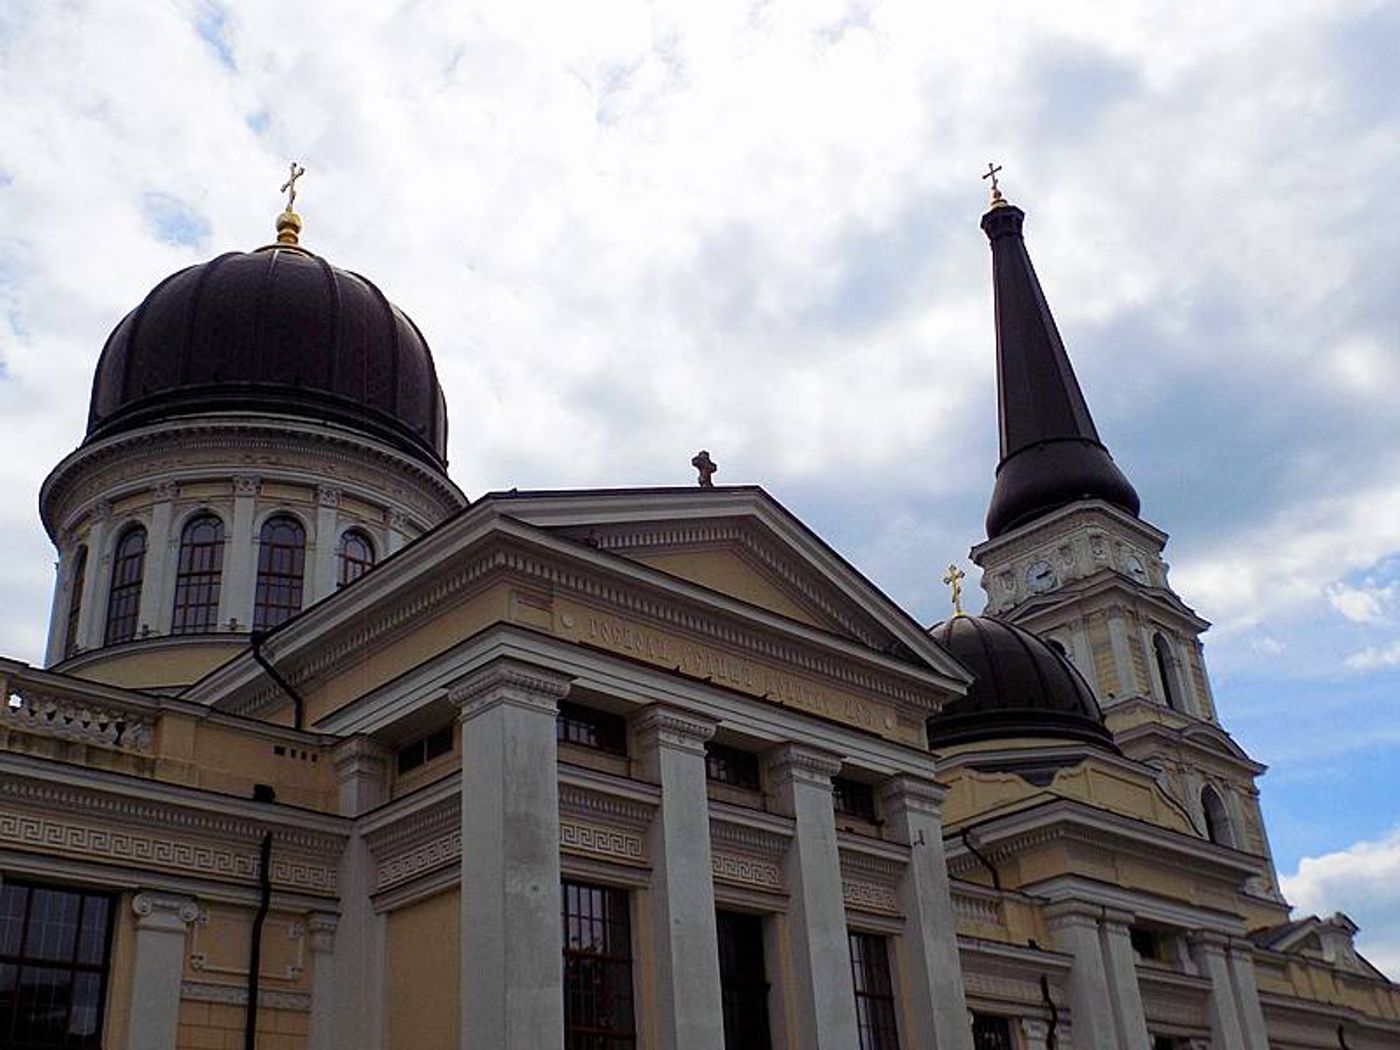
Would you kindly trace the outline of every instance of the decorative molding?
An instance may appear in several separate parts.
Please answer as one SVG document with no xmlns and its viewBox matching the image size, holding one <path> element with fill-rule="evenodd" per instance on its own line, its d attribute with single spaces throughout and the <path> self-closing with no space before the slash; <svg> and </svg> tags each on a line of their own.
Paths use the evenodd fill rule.
<svg viewBox="0 0 1400 1050">
<path fill-rule="evenodd" d="M 604 825 L 560 820 L 560 845 L 564 851 L 599 857 L 631 864 L 645 864 L 643 840 L 640 835 L 617 828 Z"/>
<path fill-rule="evenodd" d="M 459 862 L 462 842 L 460 830 L 438 838 L 425 841 L 384 859 L 378 866 L 376 873 L 375 886 L 377 892 L 411 880 L 429 871 Z"/>
<path fill-rule="evenodd" d="M 1005 927 L 1000 901 L 973 896 L 954 890 L 952 894 L 952 904 L 955 915 L 977 925 L 1001 929 Z"/>
<path fill-rule="evenodd" d="M 235 497 L 256 497 L 259 493 L 263 479 L 256 475 L 233 475 Z"/>
<path fill-rule="evenodd" d="M 135 707 L 117 702 L 100 702 L 89 699 L 73 699 L 23 687 L 10 694 L 20 698 L 21 704 L 0 703 L 0 727 L 39 736 L 52 737 L 139 754 L 150 754 L 155 722 L 152 715 Z"/>
<path fill-rule="evenodd" d="M 330 508 L 338 508 L 341 496 L 341 490 L 334 486 L 321 484 L 316 487 L 316 501 L 319 506 Z"/>
<path fill-rule="evenodd" d="M 195 900 L 184 896 L 148 891 L 136 893 L 132 901 L 132 910 L 138 917 L 138 926 L 168 927 L 172 929 L 180 929 L 197 920 L 201 914 L 199 907 Z"/>
<path fill-rule="evenodd" d="M 247 1006 L 247 990 L 245 985 L 228 985 L 202 981 L 184 980 L 181 984 L 180 999 L 187 1001 L 205 1002 L 235 1006 Z M 306 1013 L 310 1012 L 312 1000 L 310 994 L 277 990 L 259 989 L 259 1007 L 268 1009 Z"/>
<path fill-rule="evenodd" d="M 459 718 L 465 722 L 501 704 L 523 707 L 553 716 L 557 713 L 559 701 L 570 693 L 571 679 L 542 668 L 511 660 L 497 660 L 464 679 L 450 685 L 447 694 L 449 701 L 460 708 Z"/>
<path fill-rule="evenodd" d="M 651 705 L 633 717 L 632 724 L 642 741 L 644 747 L 659 746 L 701 755 L 705 754 L 705 744 L 714 736 L 718 723 L 713 720 L 692 714 L 682 710 L 661 705 Z"/>
<path fill-rule="evenodd" d="M 845 906 L 853 909 L 895 915 L 900 914 L 895 890 L 886 884 L 863 880 L 842 879 L 842 895 Z"/>
<path fill-rule="evenodd" d="M 565 816 L 624 826 L 636 830 L 643 830 L 650 824 L 656 808 L 654 804 L 607 794 L 575 785 L 560 782 L 559 787 L 559 807 L 561 819 Z"/>
<path fill-rule="evenodd" d="M 780 865 L 771 858 L 712 848 L 712 871 L 714 880 L 778 892 L 785 892 L 785 883 Z"/>
<path fill-rule="evenodd" d="M 766 757 L 767 770 L 774 784 L 781 784 L 789 781 L 822 787 L 830 791 L 832 778 L 840 772 L 842 765 L 841 756 L 820 749 L 798 744 L 786 744 L 772 750 Z"/>
<path fill-rule="evenodd" d="M 1042 1001 L 1041 990 L 1037 981 L 1028 976 L 1015 976 L 1004 973 L 990 973 L 968 967 L 965 959 L 962 974 L 965 991 L 968 996 L 1014 1003 L 1041 1005 Z"/>
</svg>

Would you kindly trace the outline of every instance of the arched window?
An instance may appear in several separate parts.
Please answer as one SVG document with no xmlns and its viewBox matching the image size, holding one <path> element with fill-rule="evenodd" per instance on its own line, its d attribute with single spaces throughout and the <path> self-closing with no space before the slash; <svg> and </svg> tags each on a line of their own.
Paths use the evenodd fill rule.
<svg viewBox="0 0 1400 1050">
<path fill-rule="evenodd" d="M 342 534 L 338 555 L 338 587 L 343 587 L 353 582 L 375 565 L 375 552 L 370 538 L 359 529 L 351 529 Z"/>
<path fill-rule="evenodd" d="M 122 534 L 115 548 L 106 620 L 104 642 L 108 645 L 125 642 L 136 636 L 147 542 L 146 530 L 139 525 L 130 528 Z"/>
<path fill-rule="evenodd" d="M 182 529 L 179 551 L 172 621 L 172 633 L 196 633 L 216 629 L 221 585 L 221 577 L 224 540 L 224 527 L 220 517 L 211 513 L 201 513 L 191 518 Z"/>
<path fill-rule="evenodd" d="M 1183 710 L 1182 706 L 1178 682 L 1175 675 L 1176 663 L 1175 657 L 1165 637 L 1159 632 L 1154 635 L 1153 642 L 1154 653 L 1163 691 L 1163 697 L 1168 707 L 1174 710 Z"/>
<path fill-rule="evenodd" d="M 304 527 L 291 515 L 274 515 L 264 523 L 260 532 L 253 626 L 255 630 L 269 629 L 282 623 L 301 609 L 306 537 Z"/>
<path fill-rule="evenodd" d="M 1223 801 L 1217 791 L 1208 784 L 1202 791 L 1201 800 L 1207 835 L 1211 842 L 1227 846 L 1233 846 L 1234 842 L 1228 815 Z"/>
<path fill-rule="evenodd" d="M 63 654 L 65 658 L 75 654 L 78 643 L 78 632 L 86 571 L 88 548 L 84 545 L 78 547 L 75 553 L 68 609 L 66 621 Z"/>
</svg>

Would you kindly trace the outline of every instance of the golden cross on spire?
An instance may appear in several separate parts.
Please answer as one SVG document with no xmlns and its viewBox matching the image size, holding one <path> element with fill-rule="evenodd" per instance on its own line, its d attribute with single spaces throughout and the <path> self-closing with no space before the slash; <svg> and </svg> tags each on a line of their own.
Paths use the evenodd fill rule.
<svg viewBox="0 0 1400 1050">
<path fill-rule="evenodd" d="M 999 188 L 997 175 L 1003 168 L 989 161 L 987 172 L 982 175 L 982 180 L 990 179 L 991 187 L 991 204 L 995 207 L 1006 203 Z"/>
<path fill-rule="evenodd" d="M 290 163 L 289 178 L 280 188 L 280 192 L 288 193 L 288 199 L 285 211 L 289 213 L 294 212 L 294 205 L 296 197 L 296 188 L 295 184 L 298 178 L 305 174 L 305 169 L 294 161 Z"/>
<path fill-rule="evenodd" d="M 967 615 L 962 606 L 962 581 L 967 575 L 956 566 L 956 562 L 949 565 L 947 573 L 943 576 L 942 583 L 951 586 L 953 611 L 955 617 Z"/>
</svg>

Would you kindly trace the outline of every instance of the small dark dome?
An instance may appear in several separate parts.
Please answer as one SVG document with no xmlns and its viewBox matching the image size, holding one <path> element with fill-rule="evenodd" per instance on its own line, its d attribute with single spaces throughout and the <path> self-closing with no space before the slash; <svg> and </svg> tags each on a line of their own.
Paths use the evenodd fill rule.
<svg viewBox="0 0 1400 1050">
<path fill-rule="evenodd" d="M 1027 630 L 995 618 L 960 615 L 932 627 L 929 635 L 947 650 L 975 676 L 966 696 L 952 703 L 927 723 L 931 748 L 984 740 L 1035 737 L 1079 740 L 1113 749 L 1112 737 L 1090 687 L 1064 654 Z"/>
<path fill-rule="evenodd" d="M 441 471 L 446 457 L 446 409 L 429 348 L 419 329 L 366 278 L 337 268 L 299 247 L 278 245 L 248 253 L 232 252 L 172 274 L 155 287 L 109 336 L 95 371 L 87 434 L 89 441 L 155 422 L 217 411 L 272 412 L 343 425 L 387 443 Z"/>
</svg>

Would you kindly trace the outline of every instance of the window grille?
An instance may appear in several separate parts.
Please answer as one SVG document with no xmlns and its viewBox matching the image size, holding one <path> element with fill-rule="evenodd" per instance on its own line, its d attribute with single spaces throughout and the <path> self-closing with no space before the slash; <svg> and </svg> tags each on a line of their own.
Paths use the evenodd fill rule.
<svg viewBox="0 0 1400 1050">
<path fill-rule="evenodd" d="M 860 1050 L 899 1050 L 893 992 L 888 959 L 886 938 L 868 933 L 849 932 L 848 936 L 855 995 Z"/>
<path fill-rule="evenodd" d="M 724 1050 L 771 1050 L 768 1005 L 768 984 L 765 973 L 762 918 L 754 915 L 720 911 L 716 915 L 723 1015 Z"/>
<path fill-rule="evenodd" d="M 29 883 L 7 877 L 0 887 L 0 1045 L 10 1050 L 47 1050 L 100 1047 L 109 971 L 109 950 L 114 909 L 111 896 Z"/>
<path fill-rule="evenodd" d="M 622 756 L 627 755 L 626 730 L 626 720 L 620 716 L 563 701 L 559 706 L 557 722 L 557 742 L 572 744 Z"/>
<path fill-rule="evenodd" d="M 628 895 L 627 891 L 565 880 L 562 885 L 562 909 L 564 944 L 564 978 L 565 1050 L 636 1050 L 633 1003 L 632 958 Z"/>
<path fill-rule="evenodd" d="M 135 637 L 138 623 L 147 539 L 145 529 L 139 525 L 126 530 L 115 547 L 106 621 L 105 644 L 109 645 L 128 641 Z"/>
<path fill-rule="evenodd" d="M 351 529 L 342 534 L 339 552 L 338 587 L 343 587 L 355 581 L 375 566 L 375 555 L 374 548 L 368 536 L 358 529 Z"/>
<path fill-rule="evenodd" d="M 744 789 L 756 790 L 760 788 L 759 762 L 756 755 L 736 748 L 710 743 L 706 750 L 706 777 L 717 783 Z"/>
<path fill-rule="evenodd" d="M 264 630 L 277 626 L 300 611 L 302 605 L 306 539 L 304 527 L 290 515 L 276 515 L 263 524 L 260 535 L 253 629 Z"/>
<path fill-rule="evenodd" d="M 171 633 L 200 633 L 216 629 L 217 623 L 224 544 L 224 527 L 220 518 L 212 514 L 201 514 L 189 519 L 182 531 L 178 560 Z"/>
</svg>

